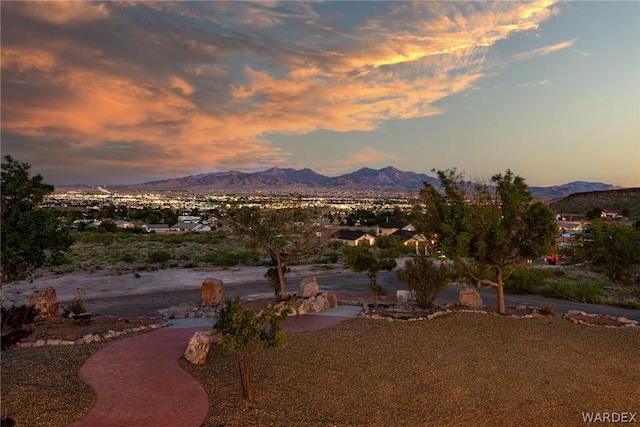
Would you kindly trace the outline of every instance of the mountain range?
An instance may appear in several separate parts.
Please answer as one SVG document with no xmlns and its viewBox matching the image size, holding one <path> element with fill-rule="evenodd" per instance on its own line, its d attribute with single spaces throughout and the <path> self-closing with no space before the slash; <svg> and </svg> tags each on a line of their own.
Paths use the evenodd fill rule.
<svg viewBox="0 0 640 427">
<path fill-rule="evenodd" d="M 365 167 L 353 172 L 334 177 L 322 175 L 308 168 L 298 170 L 290 168 L 271 168 L 264 171 L 250 173 L 235 171 L 208 173 L 128 185 L 109 186 L 109 190 L 126 191 L 155 191 L 168 190 L 209 191 L 222 193 L 237 192 L 262 191 L 294 192 L 301 191 L 368 191 L 384 193 L 417 193 L 425 181 L 439 187 L 439 179 L 420 173 L 401 171 L 393 167 L 389 166 L 378 170 Z M 547 200 L 556 200 L 574 193 L 590 191 L 603 191 L 619 188 L 612 185 L 601 183 L 578 181 L 556 186 L 544 187 L 529 187 L 534 197 Z M 65 186 L 61 186 L 58 190 L 63 190 Z"/>
</svg>

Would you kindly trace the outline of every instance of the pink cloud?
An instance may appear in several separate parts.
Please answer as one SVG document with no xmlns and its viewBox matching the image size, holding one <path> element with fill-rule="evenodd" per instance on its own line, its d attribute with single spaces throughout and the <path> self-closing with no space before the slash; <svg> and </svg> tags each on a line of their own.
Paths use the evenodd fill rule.
<svg viewBox="0 0 640 427">
<path fill-rule="evenodd" d="M 386 120 L 425 117 L 443 113 L 434 104 L 445 97 L 468 90 L 492 68 L 485 56 L 487 48 L 515 33 L 535 29 L 550 16 L 552 0 L 527 3 L 442 3 L 426 2 L 390 4 L 394 12 L 368 21 L 343 38 L 351 42 L 315 46 L 308 50 L 294 39 L 283 41 L 267 31 L 293 20 L 309 34 L 340 36 L 307 4 L 292 5 L 294 13 L 288 15 L 278 10 L 278 4 L 208 3 L 126 3 L 120 6 L 85 2 L 37 3 L 31 8 L 17 8 L 32 19 L 54 25 L 102 20 L 112 22 L 114 16 L 136 7 L 142 15 L 148 8 L 157 13 L 176 13 L 175 22 L 199 21 L 190 34 L 180 35 L 177 23 L 168 31 L 131 31 L 141 39 L 125 40 L 122 50 L 67 38 L 2 45 L 2 76 L 17 82 L 29 73 L 30 84 L 56 96 L 21 98 L 11 93 L 2 101 L 3 131 L 25 136 L 66 138 L 78 148 L 99 148 L 107 141 L 136 141 L 161 154 L 163 163 L 175 168 L 193 169 L 196 165 L 222 166 L 241 162 L 247 166 L 283 162 L 290 154 L 271 145 L 268 135 L 276 133 L 299 135 L 322 129 L 339 132 L 373 130 Z M 344 162 L 362 163 L 392 160 L 394 156 L 368 148 L 350 155 Z M 157 47 L 171 46 L 175 55 L 187 52 L 203 59 L 192 64 L 171 63 L 171 56 L 152 55 Z M 567 47 L 571 41 L 523 54 L 541 55 Z M 243 54 L 257 60 L 232 69 L 228 64 Z M 238 21 L 225 24 L 217 13 L 228 12 Z M 216 13 L 201 18 L 195 7 L 215 9 Z M 201 29 L 212 23 L 219 26 L 208 35 Z M 129 45 L 140 48 L 130 58 L 125 56 Z M 135 159 L 153 165 L 152 158 Z M 108 48 L 114 49 L 112 56 L 105 53 Z M 260 33 L 253 40 L 251 31 Z"/>
</svg>

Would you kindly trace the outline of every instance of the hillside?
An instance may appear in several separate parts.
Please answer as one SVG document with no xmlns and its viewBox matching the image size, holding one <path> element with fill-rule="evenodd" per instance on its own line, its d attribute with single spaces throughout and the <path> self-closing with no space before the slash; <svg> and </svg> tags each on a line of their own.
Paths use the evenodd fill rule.
<svg viewBox="0 0 640 427">
<path fill-rule="evenodd" d="M 364 167 L 354 172 L 332 177 L 322 175 L 310 169 L 274 168 L 257 172 L 244 172 L 234 171 L 209 173 L 159 180 L 136 184 L 98 187 L 81 185 L 71 186 L 56 186 L 56 192 L 78 191 L 98 193 L 140 191 L 203 191 L 220 193 L 262 191 L 286 192 L 345 191 L 369 191 L 381 193 L 407 194 L 417 194 L 425 181 L 437 187 L 440 186 L 438 179 L 428 175 L 420 173 L 401 171 L 393 167 L 389 166 L 378 170 Z M 572 193 L 615 189 L 612 185 L 594 182 L 577 181 L 561 185 L 546 187 L 529 187 L 535 199 L 547 201 L 558 200 Z"/>
<path fill-rule="evenodd" d="M 614 210 L 621 212 L 626 209 L 629 210 L 631 218 L 640 217 L 640 188 L 629 188 L 625 189 L 621 189 L 602 191 L 593 191 L 577 193 L 572 194 L 556 202 L 550 204 L 551 209 L 558 213 L 565 214 L 584 215 L 593 208 Z"/>
</svg>

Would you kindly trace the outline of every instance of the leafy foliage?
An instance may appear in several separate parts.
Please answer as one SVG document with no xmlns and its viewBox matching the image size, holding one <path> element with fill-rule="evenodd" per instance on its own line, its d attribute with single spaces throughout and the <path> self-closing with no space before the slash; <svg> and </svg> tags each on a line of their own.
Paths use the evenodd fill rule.
<svg viewBox="0 0 640 427">
<path fill-rule="evenodd" d="M 451 276 L 449 269 L 445 266 L 436 267 L 433 258 L 425 256 L 418 256 L 407 261 L 404 267 L 397 271 L 398 280 L 406 284 L 414 296 L 417 306 L 423 309 L 430 308 L 435 300 L 439 293 L 445 289 Z"/>
<path fill-rule="evenodd" d="M 344 247 L 343 254 L 345 265 L 351 270 L 357 272 L 366 272 L 369 280 L 368 286 L 374 294 L 375 300 L 375 305 L 377 305 L 378 297 L 385 294 L 385 288 L 378 281 L 378 273 L 381 271 L 392 271 L 397 265 L 395 259 L 401 251 L 401 244 L 394 236 L 385 236 L 377 239 L 375 247 L 363 246 Z"/>
<path fill-rule="evenodd" d="M 71 303 L 67 306 L 63 307 L 63 317 L 67 317 L 70 313 L 77 314 L 86 313 L 88 308 L 84 305 L 83 298 L 86 292 L 81 288 L 77 288 L 74 292 L 74 298 Z"/>
<path fill-rule="evenodd" d="M 262 210 L 252 207 L 243 207 L 229 212 L 229 217 L 236 233 L 249 239 L 250 246 L 254 248 L 261 248 L 268 254 L 276 270 L 278 277 L 277 283 L 279 287 L 275 294 L 283 298 L 287 296 L 286 285 L 286 278 L 287 266 L 293 263 L 302 261 L 305 257 L 318 253 L 327 243 L 327 237 L 322 228 L 315 221 L 320 217 L 319 213 L 311 209 L 292 208 L 272 210 Z"/>
<path fill-rule="evenodd" d="M 31 331 L 25 328 L 25 324 L 33 323 L 37 314 L 36 308 L 32 305 L 13 306 L 6 309 L 3 304 L 0 308 L 0 336 L 1 350 L 3 351 L 22 339 L 29 335 Z"/>
<path fill-rule="evenodd" d="M 577 256 L 594 268 L 604 270 L 610 279 L 614 281 L 631 276 L 633 269 L 640 266 L 640 230 L 635 228 L 602 221 L 596 221 L 580 236 L 581 244 L 578 248 Z"/>
<path fill-rule="evenodd" d="M 552 212 L 541 202 L 534 201 L 524 179 L 507 170 L 505 174 L 495 174 L 489 183 L 470 183 L 454 170 L 437 171 L 442 185 L 443 193 L 428 183 L 424 184 L 414 210 L 417 214 L 416 226 L 432 235 L 437 235 L 447 256 L 451 258 L 475 281 L 496 287 L 499 313 L 505 313 L 503 286 L 515 267 L 526 258 L 540 256 L 552 241 L 555 231 Z M 492 272 L 495 279 L 487 279 L 487 272 Z"/>
<path fill-rule="evenodd" d="M 72 240 L 60 221 L 53 212 L 38 208 L 46 195 L 54 191 L 54 186 L 44 183 L 41 175 L 29 176 L 30 166 L 26 163 L 20 162 L 7 155 L 2 164 L 0 197 L 1 201 L 1 247 L 2 281 L 23 279 L 31 268 L 39 267 L 46 264 L 55 264 L 63 258 L 63 253 L 72 245 Z"/>
<path fill-rule="evenodd" d="M 243 395 L 247 401 L 253 401 L 253 394 L 251 383 L 258 355 L 264 350 L 272 350 L 280 348 L 284 345 L 285 336 L 281 328 L 281 323 L 291 312 L 290 307 L 278 311 L 273 307 L 269 307 L 258 313 L 243 307 L 239 295 L 232 300 L 228 301 L 220 312 L 214 328 L 223 335 L 219 338 L 219 344 L 227 351 L 236 353 Z"/>
</svg>

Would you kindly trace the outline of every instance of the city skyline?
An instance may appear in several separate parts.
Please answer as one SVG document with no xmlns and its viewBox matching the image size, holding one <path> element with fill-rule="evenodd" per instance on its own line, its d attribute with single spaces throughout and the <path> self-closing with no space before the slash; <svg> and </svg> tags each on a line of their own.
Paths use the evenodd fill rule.
<svg viewBox="0 0 640 427">
<path fill-rule="evenodd" d="M 272 168 L 308 168 L 331 177 L 366 167 L 377 169 L 390 165 L 404 171 L 429 174 L 432 169 L 456 168 L 471 177 L 484 177 L 510 169 L 532 185 L 549 186 L 575 181 L 602 182 L 624 187 L 640 187 L 640 8 L 639 2 L 559 2 L 545 0 L 529 2 L 102 2 L 2 2 L 2 153 L 30 163 L 33 171 L 52 184 L 128 184 L 229 170 L 253 172 Z"/>
</svg>

